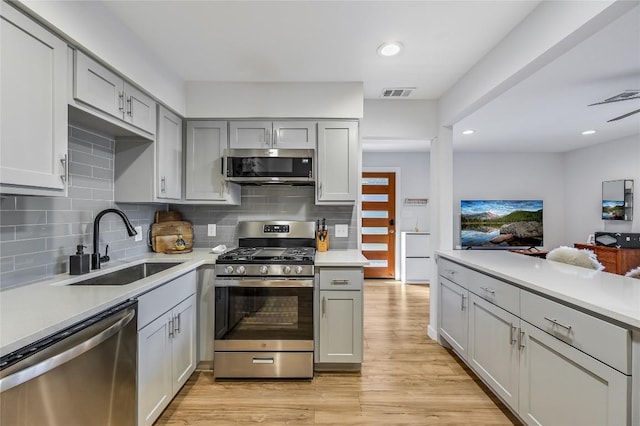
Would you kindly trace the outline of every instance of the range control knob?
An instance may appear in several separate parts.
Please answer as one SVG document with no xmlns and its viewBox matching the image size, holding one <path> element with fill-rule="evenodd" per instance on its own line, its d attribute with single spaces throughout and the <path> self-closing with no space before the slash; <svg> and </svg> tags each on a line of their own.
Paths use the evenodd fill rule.
<svg viewBox="0 0 640 426">
<path fill-rule="evenodd" d="M 287 265 L 283 267 L 283 273 L 285 274 L 289 274 L 291 271 L 291 267 Z"/>
<path fill-rule="evenodd" d="M 238 268 L 236 270 L 237 273 L 240 274 L 244 274 L 246 271 L 245 267 L 243 266 L 238 266 Z"/>
<path fill-rule="evenodd" d="M 296 266 L 295 271 L 295 273 L 299 275 L 300 274 L 302 273 L 303 269 L 303 267 L 301 266 Z"/>
<path fill-rule="evenodd" d="M 267 274 L 268 270 L 268 267 L 265 265 L 261 265 L 263 266 L 260 266 L 259 270 L 260 274 L 264 275 Z"/>
<path fill-rule="evenodd" d="M 226 266 L 224 271 L 225 271 L 226 274 L 230 274 L 233 273 L 234 269 L 233 266 L 229 265 L 230 266 Z"/>
</svg>

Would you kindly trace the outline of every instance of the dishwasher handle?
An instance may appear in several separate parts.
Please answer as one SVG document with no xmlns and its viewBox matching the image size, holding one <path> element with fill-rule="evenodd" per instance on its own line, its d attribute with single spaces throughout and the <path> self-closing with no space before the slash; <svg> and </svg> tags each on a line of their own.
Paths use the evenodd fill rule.
<svg viewBox="0 0 640 426">
<path fill-rule="evenodd" d="M 75 346 L 63 352 L 34 365 L 18 371 L 6 377 L 0 379 L 0 392 L 4 392 L 35 378 L 87 352 L 118 333 L 132 321 L 136 314 L 135 309 L 130 309 L 128 313 L 122 318 L 104 330 Z M 50 351 L 54 351 L 55 345 L 45 350 Z"/>
</svg>

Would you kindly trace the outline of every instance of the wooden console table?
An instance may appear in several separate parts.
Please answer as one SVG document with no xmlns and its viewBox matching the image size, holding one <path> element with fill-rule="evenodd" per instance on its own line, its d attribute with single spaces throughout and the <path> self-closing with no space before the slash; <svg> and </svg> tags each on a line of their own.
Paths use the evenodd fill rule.
<svg viewBox="0 0 640 426">
<path fill-rule="evenodd" d="M 604 271 L 621 275 L 625 275 L 630 270 L 640 265 L 640 249 L 618 248 L 594 245 L 575 243 L 574 246 L 575 248 L 592 250 L 596 255 L 599 261 L 605 267 Z"/>
</svg>

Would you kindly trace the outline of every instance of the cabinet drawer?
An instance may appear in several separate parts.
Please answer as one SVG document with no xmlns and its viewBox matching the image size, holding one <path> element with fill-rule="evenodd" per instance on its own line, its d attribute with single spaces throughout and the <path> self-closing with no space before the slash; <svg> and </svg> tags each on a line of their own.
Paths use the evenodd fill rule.
<svg viewBox="0 0 640 426">
<path fill-rule="evenodd" d="M 631 374 L 631 343 L 630 334 L 628 330 L 581 312 L 569 307 L 526 291 L 521 291 L 521 318 L 553 336 L 586 353 L 606 364 L 626 374 Z"/>
<path fill-rule="evenodd" d="M 363 283 L 363 271 L 359 268 L 322 268 L 319 273 L 320 285 L 320 290 L 361 290 Z"/>
<path fill-rule="evenodd" d="M 192 271 L 164 284 L 149 292 L 142 295 L 138 298 L 138 331 L 152 321 L 191 295 L 195 293 L 196 289 L 196 272 Z"/>
<path fill-rule="evenodd" d="M 443 277 L 462 286 L 462 287 L 467 288 L 468 282 L 468 277 L 472 271 L 467 268 L 463 266 L 440 257 L 436 259 L 437 261 L 438 274 Z"/>
<path fill-rule="evenodd" d="M 520 315 L 520 289 L 512 285 L 481 273 L 469 270 L 467 278 L 467 287 L 469 291 L 494 304 L 516 315 Z"/>
</svg>

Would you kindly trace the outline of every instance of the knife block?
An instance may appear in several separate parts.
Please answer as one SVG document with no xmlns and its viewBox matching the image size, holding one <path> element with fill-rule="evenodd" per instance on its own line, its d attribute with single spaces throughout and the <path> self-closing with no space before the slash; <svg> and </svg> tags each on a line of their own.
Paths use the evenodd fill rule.
<svg viewBox="0 0 640 426">
<path fill-rule="evenodd" d="M 317 231 L 316 234 L 316 250 L 320 252 L 325 252 L 328 250 L 329 244 L 329 236 L 328 231 Z"/>
</svg>

